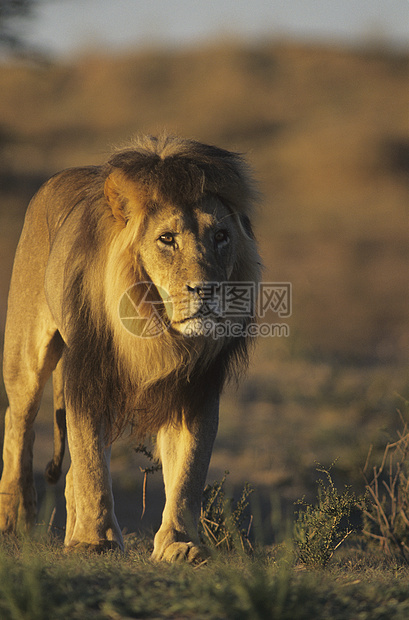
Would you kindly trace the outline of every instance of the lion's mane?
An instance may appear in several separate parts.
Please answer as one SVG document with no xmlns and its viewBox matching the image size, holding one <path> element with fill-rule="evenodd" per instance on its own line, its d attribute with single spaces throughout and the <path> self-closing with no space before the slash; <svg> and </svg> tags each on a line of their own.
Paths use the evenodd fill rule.
<svg viewBox="0 0 409 620">
<path fill-rule="evenodd" d="M 205 195 L 216 195 L 234 214 L 240 238 L 231 281 L 259 282 L 259 260 L 250 223 L 251 212 L 256 196 L 251 177 L 241 157 L 228 151 L 196 142 L 165 136 L 161 138 L 142 138 L 113 154 L 106 165 L 88 170 L 87 189 L 76 198 L 85 205 L 81 222 L 76 232 L 66 269 L 64 287 L 65 327 L 69 342 L 64 354 L 65 392 L 69 405 L 96 424 L 101 424 L 108 438 L 113 439 L 129 426 L 138 437 L 157 432 L 162 425 L 179 422 L 182 416 L 200 415 L 210 384 L 219 394 L 227 378 L 236 376 L 247 364 L 250 338 L 241 337 L 218 339 L 200 337 L 188 338 L 170 328 L 155 338 L 138 338 L 129 334 L 119 322 L 118 301 L 122 293 L 138 282 L 150 281 L 138 257 L 138 247 L 152 209 L 160 209 L 161 202 L 172 203 L 188 209 Z M 142 209 L 136 224 L 120 228 L 108 206 L 104 191 L 105 180 L 114 170 L 120 172 L 125 180 L 138 188 Z"/>
</svg>

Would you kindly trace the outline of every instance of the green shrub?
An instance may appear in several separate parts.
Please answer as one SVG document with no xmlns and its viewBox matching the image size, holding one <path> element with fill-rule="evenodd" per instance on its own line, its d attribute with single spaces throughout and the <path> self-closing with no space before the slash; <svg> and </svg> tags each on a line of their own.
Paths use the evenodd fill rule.
<svg viewBox="0 0 409 620">
<path fill-rule="evenodd" d="M 302 563 L 310 567 L 321 568 L 326 566 L 337 548 L 346 540 L 353 530 L 349 525 L 349 519 L 351 512 L 358 504 L 354 493 L 346 486 L 343 492 L 339 493 L 334 484 L 329 470 L 319 466 L 317 470 L 325 475 L 326 481 L 321 478 L 317 481 L 318 487 L 317 505 L 309 505 L 302 500 L 296 503 L 304 506 L 303 510 L 298 511 L 294 529 L 294 540 L 299 557 Z"/>
</svg>

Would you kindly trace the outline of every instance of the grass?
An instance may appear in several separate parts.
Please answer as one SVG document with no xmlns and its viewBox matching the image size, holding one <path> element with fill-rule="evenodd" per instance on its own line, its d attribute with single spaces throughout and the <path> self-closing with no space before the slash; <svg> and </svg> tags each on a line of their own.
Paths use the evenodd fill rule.
<svg viewBox="0 0 409 620">
<path fill-rule="evenodd" d="M 320 617 L 334 620 L 406 618 L 409 613 L 409 564 L 403 556 L 391 551 L 386 555 L 382 546 L 370 547 L 365 538 L 352 533 L 348 520 L 358 501 L 349 487 L 338 493 L 329 470 L 317 467 L 322 476 L 317 480 L 318 492 L 315 505 L 298 502 L 305 507 L 298 512 L 293 541 L 288 536 L 279 544 L 268 546 L 243 544 L 242 521 L 249 491 L 245 486 L 238 502 L 226 500 L 224 490 L 225 477 L 204 490 L 202 519 L 212 526 L 207 541 L 211 559 L 198 565 L 153 563 L 150 558 L 153 537 L 132 534 L 125 537 L 125 553 L 114 551 L 99 555 L 85 553 L 65 554 L 61 541 L 46 524 L 38 525 L 32 539 L 4 538 L 0 543 L 0 617 L 5 620 L 113 619 L 144 618 L 182 618 L 315 620 Z M 407 451 L 400 459 L 402 469 L 407 465 Z"/>
<path fill-rule="evenodd" d="M 408 424 L 401 415 L 402 428 L 398 432 L 398 440 L 387 444 L 380 465 L 373 465 L 372 472 L 372 478 L 368 478 L 368 465 L 371 449 L 363 473 L 366 483 L 366 496 L 363 504 L 364 526 L 364 534 L 378 542 L 386 554 L 400 553 L 404 561 L 409 562 L 409 540 L 408 536 L 409 518 L 409 439 Z"/>
<path fill-rule="evenodd" d="M 203 492 L 202 509 L 199 524 L 199 535 L 203 543 L 219 550 L 229 550 L 239 547 L 243 550 L 252 550 L 252 545 L 249 536 L 253 518 L 246 511 L 249 505 L 249 498 L 253 491 L 251 485 L 245 484 L 239 499 L 234 503 L 232 498 L 226 498 L 224 486 L 229 471 L 225 473 L 221 481 L 216 481 L 211 485 L 207 485 Z"/>
<path fill-rule="evenodd" d="M 129 537 L 124 556 L 116 552 L 100 556 L 77 555 L 66 556 L 58 542 L 51 540 L 19 543 L 15 541 L 3 542 L 0 551 L 0 615 L 3 620 L 93 619 L 146 618 L 209 618 L 314 620 L 318 618 L 330 618 L 334 620 L 404 618 L 409 614 L 409 569 L 399 564 L 397 560 L 351 548 L 330 564 L 326 570 L 305 570 L 294 564 L 290 549 L 275 548 L 259 550 L 251 557 L 238 553 L 217 554 L 207 565 L 194 568 L 184 565 L 153 564 L 149 558 L 149 548 L 144 538 Z"/>
</svg>

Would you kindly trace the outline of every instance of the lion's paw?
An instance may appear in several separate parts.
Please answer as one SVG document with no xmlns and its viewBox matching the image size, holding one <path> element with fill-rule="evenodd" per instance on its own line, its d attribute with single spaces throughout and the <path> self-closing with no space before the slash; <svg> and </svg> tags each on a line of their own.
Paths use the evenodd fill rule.
<svg viewBox="0 0 409 620">
<path fill-rule="evenodd" d="M 208 559 L 209 555 L 208 551 L 203 547 L 197 545 L 192 542 L 175 542 L 167 546 L 159 557 L 155 552 L 151 558 L 155 561 L 160 561 L 160 560 L 174 563 L 187 561 L 189 563 L 196 564 L 200 563 Z"/>
<path fill-rule="evenodd" d="M 83 552 L 100 554 L 111 551 L 121 550 L 121 546 L 118 542 L 110 540 L 102 540 L 95 543 L 76 542 L 72 542 L 64 548 L 66 553 L 83 553 Z"/>
</svg>

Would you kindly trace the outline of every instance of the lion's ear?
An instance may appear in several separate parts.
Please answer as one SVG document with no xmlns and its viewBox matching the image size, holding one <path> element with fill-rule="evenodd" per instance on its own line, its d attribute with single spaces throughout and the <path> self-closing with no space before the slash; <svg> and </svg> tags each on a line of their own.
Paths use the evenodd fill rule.
<svg viewBox="0 0 409 620">
<path fill-rule="evenodd" d="M 104 193 L 112 212 L 114 218 L 125 226 L 128 219 L 126 215 L 126 208 L 128 201 L 126 194 L 126 183 L 122 175 L 117 172 L 113 172 L 105 179 L 104 189 Z"/>
</svg>

